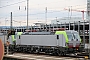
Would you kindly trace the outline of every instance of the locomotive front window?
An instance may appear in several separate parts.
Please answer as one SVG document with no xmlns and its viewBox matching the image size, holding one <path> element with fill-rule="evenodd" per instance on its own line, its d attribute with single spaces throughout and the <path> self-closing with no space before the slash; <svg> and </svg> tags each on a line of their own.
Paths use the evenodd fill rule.
<svg viewBox="0 0 90 60">
<path fill-rule="evenodd" d="M 75 38 L 76 39 L 80 40 L 80 37 L 78 33 L 76 32 L 72 33 L 74 34 Z"/>
<path fill-rule="evenodd" d="M 72 40 L 73 39 L 73 35 L 71 34 L 69 34 L 67 35 L 69 40 Z"/>
<path fill-rule="evenodd" d="M 70 32 L 66 32 L 67 34 L 67 36 L 70 42 L 74 37 L 73 34 Z"/>
<path fill-rule="evenodd" d="M 70 41 L 74 39 L 76 40 L 74 41 L 78 40 L 76 41 L 80 41 L 80 37 L 78 32 L 71 32 L 70 31 L 66 32 L 67 34 L 67 36 L 69 40 Z"/>
</svg>

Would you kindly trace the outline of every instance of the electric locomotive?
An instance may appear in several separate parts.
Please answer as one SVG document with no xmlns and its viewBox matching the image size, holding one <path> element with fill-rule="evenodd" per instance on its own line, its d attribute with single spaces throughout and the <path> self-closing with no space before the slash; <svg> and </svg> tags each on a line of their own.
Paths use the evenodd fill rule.
<svg viewBox="0 0 90 60">
<path fill-rule="evenodd" d="M 52 54 L 65 55 L 71 53 L 79 52 L 83 50 L 83 48 L 81 46 L 81 39 L 77 31 L 71 30 L 61 30 L 63 31 L 48 32 L 43 31 L 45 32 L 35 32 L 21 33 L 22 32 L 17 33 L 14 35 L 16 40 L 16 43 L 13 48 L 12 35 L 9 37 L 10 46 L 10 50 L 16 52 L 23 52 L 27 53 L 25 52 L 30 53 L 42 53 L 43 52 L 47 54 Z"/>
</svg>

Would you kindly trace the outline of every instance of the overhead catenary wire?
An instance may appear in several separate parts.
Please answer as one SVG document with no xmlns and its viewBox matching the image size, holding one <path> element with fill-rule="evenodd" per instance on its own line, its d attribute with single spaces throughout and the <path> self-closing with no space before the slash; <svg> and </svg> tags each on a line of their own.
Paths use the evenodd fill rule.
<svg viewBox="0 0 90 60">
<path fill-rule="evenodd" d="M 62 12 L 63 10 L 59 11 L 54 11 L 48 12 L 48 14 L 51 13 L 57 13 L 55 12 L 59 13 L 57 12 Z M 29 16 L 34 15 L 46 14 L 44 13 L 37 13 L 35 14 L 29 14 Z M 22 17 L 27 15 L 15 15 L 17 16 L 13 16 L 16 17 Z M 75 14 L 71 16 L 74 17 L 80 14 Z M 44 18 L 39 18 L 38 16 L 38 19 L 42 19 Z M 36 17 L 35 19 L 37 19 Z M 2 18 L 3 18 L 3 17 L 2 16 Z"/>
<path fill-rule="evenodd" d="M 17 3 L 9 4 L 9 5 L 7 5 L 0 7 L 0 8 L 3 8 L 3 7 L 8 7 L 8 6 L 11 6 L 16 4 L 19 4 L 19 3 L 25 2 L 26 0 L 25 1 L 17 2 Z M 82 6 L 82 5 L 76 5 L 76 6 L 74 6 L 75 8 L 76 6 Z M 17 11 L 14 11 L 14 13 L 17 12 L 18 10 Z M 35 15 L 35 14 L 31 14 L 31 15 Z M 26 6 L 25 6 L 26 7 Z M 73 7 L 73 6 L 72 6 Z M 49 9 L 50 9 L 50 8 Z M 29 9 L 30 10 L 30 9 Z M 1 18 L 0 19 L 1 19 Z"/>
<path fill-rule="evenodd" d="M 63 10 L 57 11 L 49 10 L 52 12 L 46 12 L 49 13 L 60 12 L 64 11 Z M 35 15 L 42 14 L 46 14 L 44 13 L 45 12 L 41 13 L 29 14 L 30 15 Z M 15 16 L 13 17 L 25 16 L 26 16 L 26 14 L 24 15 Z M 5 17 L 0 17 L 3 18 Z M 14 12 L 15 14 L 15 11 Z"/>
<path fill-rule="evenodd" d="M 57 11 L 53 11 L 51 10 L 52 11 L 46 13 L 50 14 L 48 13 L 55 13 L 58 12 L 56 13 L 61 12 L 64 10 Z M 42 14 L 46 14 L 44 13 L 45 12 L 41 13 L 29 14 L 30 15 L 35 15 Z M 20 15 L 19 16 L 15 16 L 13 17 L 25 16 L 27 15 Z M 77 13 L 77 15 L 78 15 L 78 14 Z"/>
<path fill-rule="evenodd" d="M 18 3 L 5 6 L 2 6 L 2 8 L 14 5 L 19 4 L 19 1 Z M 60 11 L 52 11 L 47 13 L 51 13 L 62 12 L 64 10 Z M 32 15 L 42 14 L 46 14 L 44 13 L 36 13 L 34 14 L 29 14 L 29 16 Z M 26 16 L 26 13 L 25 15 L 23 14 L 24 15 L 14 16 L 15 17 Z M 16 12 L 17 12 L 17 11 L 13 11 Z M 72 5 L 72 7 L 73 7 L 73 6 Z M 18 12 L 19 12 L 20 11 L 18 11 Z"/>
<path fill-rule="evenodd" d="M 4 7 L 12 6 L 12 5 L 15 5 L 20 3 L 26 2 L 26 0 L 23 1 L 20 1 L 21 2 L 13 3 L 13 4 L 9 4 L 9 5 L 2 6 L 0 8 L 4 8 Z M 83 6 L 83 5 L 76 5 L 71 7 Z M 58 8 L 64 8 L 64 7 L 58 7 Z M 49 2 L 48 4 L 50 4 Z M 67 6 L 67 7 L 69 7 Z M 55 2 L 54 2 L 55 3 Z M 85 5 L 85 4 L 84 4 Z"/>
<path fill-rule="evenodd" d="M 19 2 L 7 5 L 3 6 L 0 7 L 1 8 L 2 8 L 14 5 L 24 2 L 26 2 L 26 0 Z"/>
<path fill-rule="evenodd" d="M 4 6 L 0 7 L 1 8 L 10 6 L 18 4 L 26 1 L 27 0 L 23 1 L 11 4 Z M 44 13 L 37 13 L 35 14 L 30 14 L 28 15 L 33 15 L 42 14 L 46 14 Z M 47 12 L 50 13 L 59 12 L 61 11 L 54 11 L 52 12 Z M 81 6 L 83 5 L 75 5 L 77 6 L 73 6 L 71 7 Z M 17 10 L 18 11 L 14 11 L 14 13 L 19 11 Z M 25 15 L 19 15 L 22 16 L 27 16 Z M 1 16 L 0 20 L 2 18 Z M 17 15 L 16 17 L 18 17 Z M 29 8 L 29 10 L 30 10 L 30 9 Z M 22 9 L 22 11 L 23 11 L 23 10 Z"/>
<path fill-rule="evenodd" d="M 19 5 L 18 10 L 13 11 L 15 14 L 15 12 L 19 12 L 22 11 L 22 12 L 27 9 L 22 10 L 22 8 L 21 10 Z M 82 8 L 78 8 L 76 9 L 80 9 Z M 59 11 L 55 11 L 53 12 L 57 12 Z M 26 8 L 26 7 L 27 6 L 23 7 Z M 50 7 L 49 10 L 51 10 Z M 29 10 L 31 10 L 30 8 Z M 63 11 L 65 11 L 64 9 Z M 19 10 L 20 8 L 20 11 Z M 36 12 L 36 14 L 37 14 L 37 13 Z"/>
<path fill-rule="evenodd" d="M 13 4 L 8 4 L 8 5 L 2 6 L 0 8 L 8 7 L 9 6 L 15 5 L 20 3 L 26 2 L 26 0 L 23 1 L 20 1 L 21 2 L 13 3 Z M 76 5 L 71 7 L 76 7 L 76 6 L 83 6 L 83 5 Z M 45 4 L 50 4 L 51 3 L 52 4 L 52 2 L 49 3 L 45 3 Z M 53 2 L 53 3 L 58 3 L 58 2 Z M 64 8 L 64 7 L 59 7 L 59 8 Z M 37 4 L 36 4 L 37 5 Z M 39 5 L 39 4 L 38 5 Z M 43 5 L 43 4 L 42 4 Z M 84 5 L 85 5 L 85 4 Z M 68 6 L 67 6 L 68 7 Z"/>
</svg>

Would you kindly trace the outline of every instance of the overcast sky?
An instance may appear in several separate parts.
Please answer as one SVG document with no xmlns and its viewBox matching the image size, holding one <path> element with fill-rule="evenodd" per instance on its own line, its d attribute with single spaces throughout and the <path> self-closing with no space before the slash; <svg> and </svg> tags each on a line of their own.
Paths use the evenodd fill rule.
<svg viewBox="0 0 90 60">
<path fill-rule="evenodd" d="M 86 10 L 86 8 L 87 0 L 29 0 L 29 21 L 30 25 L 32 22 L 39 21 L 45 21 L 45 9 L 47 6 L 47 19 L 48 21 L 46 22 L 51 22 L 49 21 L 55 19 L 56 16 L 58 19 L 64 17 L 68 17 L 68 12 L 70 17 L 70 13 L 68 11 L 64 10 L 64 8 L 68 8 L 67 9 L 72 7 L 72 9 L 79 10 Z M 26 11 L 28 10 L 25 10 L 25 7 L 27 7 L 27 0 L 0 0 L 0 20 L 2 25 L 5 25 L 5 19 L 10 21 L 10 12 L 13 12 L 13 20 L 20 21 L 22 21 L 22 24 L 24 25 L 26 23 L 23 23 L 24 22 L 26 21 L 26 14 L 27 16 Z M 73 11 L 72 13 L 72 17 L 82 17 L 82 13 L 81 12 L 77 12 Z M 20 25 L 20 23 L 16 22 L 15 21 L 14 24 L 15 26 L 16 24 L 17 23 L 17 25 Z M 6 25 L 9 25 L 9 23 L 6 23 Z M 19 7 L 20 5 L 20 9 L 19 11 Z"/>
</svg>

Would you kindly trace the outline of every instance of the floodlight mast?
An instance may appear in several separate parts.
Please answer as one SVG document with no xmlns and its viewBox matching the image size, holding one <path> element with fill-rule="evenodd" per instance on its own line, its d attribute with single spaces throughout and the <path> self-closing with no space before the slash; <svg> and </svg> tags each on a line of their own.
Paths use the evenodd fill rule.
<svg viewBox="0 0 90 60">
<path fill-rule="evenodd" d="M 28 12 L 29 6 L 29 0 L 27 0 L 27 28 L 26 28 L 28 31 L 28 16 L 29 10 Z"/>
</svg>

